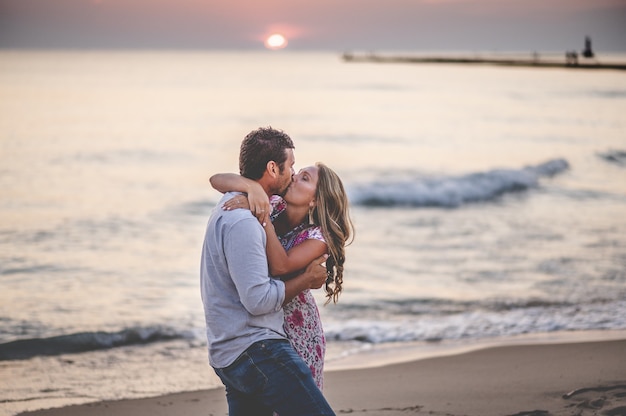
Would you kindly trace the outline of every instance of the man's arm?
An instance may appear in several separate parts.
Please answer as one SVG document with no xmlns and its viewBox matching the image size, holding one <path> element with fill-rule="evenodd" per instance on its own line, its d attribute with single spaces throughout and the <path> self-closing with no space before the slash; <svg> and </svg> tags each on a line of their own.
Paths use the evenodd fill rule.
<svg viewBox="0 0 626 416">
<path fill-rule="evenodd" d="M 242 304 L 250 314 L 257 316 L 280 310 L 284 302 L 285 289 L 282 281 L 270 278 L 264 244 L 265 233 L 255 218 L 251 216 L 249 212 L 240 211 L 240 213 L 230 213 L 226 215 L 236 215 L 248 217 L 237 220 L 226 232 L 224 239 L 224 251 L 229 272 Z"/>
<path fill-rule="evenodd" d="M 285 299 L 283 303 L 283 306 L 287 304 L 301 292 L 307 289 L 318 289 L 325 283 L 327 275 L 325 262 L 329 255 L 324 254 L 311 262 L 303 273 L 285 282 Z"/>
</svg>

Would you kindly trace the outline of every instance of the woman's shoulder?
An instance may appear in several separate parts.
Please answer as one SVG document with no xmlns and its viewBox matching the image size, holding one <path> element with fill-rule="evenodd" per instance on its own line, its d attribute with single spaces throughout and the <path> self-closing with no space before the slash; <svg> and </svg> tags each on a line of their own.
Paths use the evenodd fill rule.
<svg viewBox="0 0 626 416">
<path fill-rule="evenodd" d="M 322 231 L 321 227 L 317 226 L 313 226 L 306 228 L 303 232 L 303 234 L 305 234 L 307 239 L 314 239 L 319 240 L 323 242 L 326 242 L 324 237 Z"/>
<path fill-rule="evenodd" d="M 326 241 L 319 226 L 309 226 L 304 228 L 297 227 L 301 229 L 299 229 L 293 241 L 289 246 L 294 247 L 308 240 L 317 240 L 322 242 L 326 244 Z"/>
</svg>

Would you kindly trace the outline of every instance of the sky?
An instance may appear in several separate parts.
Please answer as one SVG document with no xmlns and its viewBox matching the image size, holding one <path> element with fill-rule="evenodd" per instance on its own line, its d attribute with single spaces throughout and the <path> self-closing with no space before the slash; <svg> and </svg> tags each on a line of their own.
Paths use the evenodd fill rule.
<svg viewBox="0 0 626 416">
<path fill-rule="evenodd" d="M 62 48 L 223 49 L 264 49 L 263 41 L 274 32 L 283 34 L 288 40 L 287 48 L 292 50 L 361 51 L 549 51 L 582 50 L 585 36 L 591 37 L 595 51 L 626 52 L 626 0 L 0 0 L 0 48 Z"/>
</svg>

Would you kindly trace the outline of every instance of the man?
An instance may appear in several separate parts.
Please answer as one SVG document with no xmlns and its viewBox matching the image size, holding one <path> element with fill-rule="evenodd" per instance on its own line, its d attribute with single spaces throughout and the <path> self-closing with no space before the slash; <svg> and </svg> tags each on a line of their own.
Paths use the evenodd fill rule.
<svg viewBox="0 0 626 416">
<path fill-rule="evenodd" d="M 207 227 L 202 253 L 201 270 L 201 291 L 205 314 L 210 363 L 225 386 L 230 416 L 270 416 L 276 411 L 280 416 L 335 415 L 315 383 L 310 371 L 288 341 L 283 330 L 283 306 L 305 289 L 321 287 L 326 277 L 325 256 L 318 258 L 301 274 L 286 282 L 269 277 L 265 248 L 266 236 L 262 226 L 249 210 L 224 210 L 217 208 L 212 214 Z M 283 194 L 291 182 L 294 162 L 293 143 L 287 134 L 271 128 L 260 128 L 249 133 L 242 142 L 240 152 L 240 175 L 257 181 L 269 195 Z M 237 194 L 226 193 L 217 207 Z"/>
</svg>

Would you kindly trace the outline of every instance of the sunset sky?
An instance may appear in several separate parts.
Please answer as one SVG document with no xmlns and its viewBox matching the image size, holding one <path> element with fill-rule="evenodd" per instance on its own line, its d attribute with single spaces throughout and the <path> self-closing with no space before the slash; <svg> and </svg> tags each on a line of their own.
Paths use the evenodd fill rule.
<svg viewBox="0 0 626 416">
<path fill-rule="evenodd" d="M 262 49 L 264 40 L 272 33 L 281 33 L 288 41 L 288 50 L 368 51 L 401 50 L 433 51 L 438 50 L 461 51 L 548 51 L 581 50 L 586 35 L 591 36 L 595 50 L 626 52 L 626 0 L 246 0 L 0 0 L 0 48 L 176 48 L 199 49 Z"/>
</svg>

